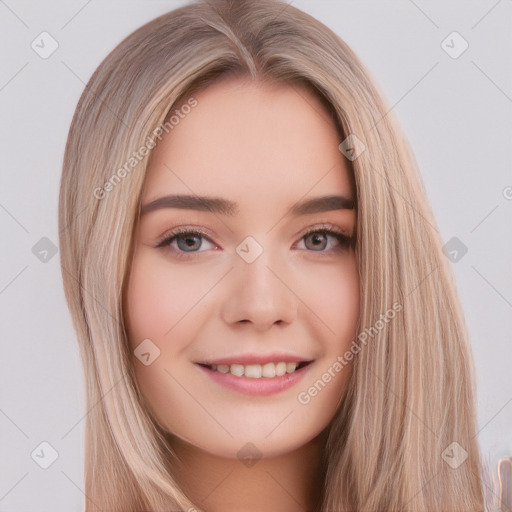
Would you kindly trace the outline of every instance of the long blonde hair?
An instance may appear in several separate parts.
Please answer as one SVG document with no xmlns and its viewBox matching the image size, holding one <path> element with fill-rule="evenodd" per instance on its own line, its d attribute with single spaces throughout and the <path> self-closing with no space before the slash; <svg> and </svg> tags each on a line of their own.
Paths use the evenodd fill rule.
<svg viewBox="0 0 512 512">
<path fill-rule="evenodd" d="M 347 391 L 329 427 L 324 454 L 325 476 L 321 512 L 346 510 L 385 511 L 484 511 L 481 457 L 476 439 L 475 371 L 465 323 L 453 279 L 412 151 L 389 106 L 362 63 L 341 38 L 309 15 L 281 1 L 202 0 L 164 15 L 137 29 L 106 57 L 89 81 L 76 108 L 65 151 L 59 202 L 60 251 L 64 288 L 78 338 L 86 382 L 85 467 L 86 510 L 130 511 L 199 510 L 199 506 L 191 502 L 177 484 L 180 464 L 161 430 L 144 406 L 135 378 L 124 323 L 123 300 L 133 252 L 133 232 L 138 219 L 142 189 L 149 158 L 135 159 L 133 152 L 146 145 L 177 105 L 221 77 L 231 74 L 262 82 L 300 84 L 313 90 L 328 108 L 340 133 L 340 143 L 352 133 L 366 146 L 363 152 L 349 163 L 357 192 L 357 257 L 361 285 L 360 330 L 373 325 L 394 302 L 403 306 L 399 315 L 367 343 L 357 355 Z M 443 454 L 448 447 L 468 456 L 458 467 L 448 464 Z"/>
</svg>

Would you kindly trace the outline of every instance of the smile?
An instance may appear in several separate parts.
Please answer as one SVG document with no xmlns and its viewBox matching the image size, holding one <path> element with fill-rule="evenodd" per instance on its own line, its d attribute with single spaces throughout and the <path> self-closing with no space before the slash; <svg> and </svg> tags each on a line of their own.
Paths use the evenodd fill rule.
<svg viewBox="0 0 512 512">
<path fill-rule="evenodd" d="M 270 362 L 263 365 L 259 364 L 249 364 L 245 365 L 236 363 L 229 365 L 225 364 L 213 365 L 202 365 L 213 371 L 225 374 L 230 374 L 239 377 L 243 377 L 256 379 L 265 378 L 272 378 L 284 376 L 284 375 L 293 373 L 297 370 L 309 364 L 312 361 L 292 362 L 282 362 Z"/>
<path fill-rule="evenodd" d="M 244 365 L 236 363 L 226 364 L 214 364 L 196 363 L 196 367 L 206 376 L 218 385 L 241 394 L 253 396 L 267 396 L 283 392 L 297 385 L 313 365 L 313 361 L 289 362 L 268 362 L 264 364 L 257 364 L 253 363 Z"/>
</svg>

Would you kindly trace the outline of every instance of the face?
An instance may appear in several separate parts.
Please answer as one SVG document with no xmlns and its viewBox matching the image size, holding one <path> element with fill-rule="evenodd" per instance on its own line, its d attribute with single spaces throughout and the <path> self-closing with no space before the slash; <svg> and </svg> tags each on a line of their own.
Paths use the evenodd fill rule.
<svg viewBox="0 0 512 512">
<path fill-rule="evenodd" d="M 352 344 L 359 314 L 359 285 L 356 259 L 351 240 L 355 234 L 354 194 L 346 161 L 338 149 L 341 139 L 319 100 L 305 89 L 286 85 L 268 86 L 231 78 L 215 83 L 194 96 L 196 103 L 154 147 L 143 191 L 143 211 L 135 233 L 135 250 L 125 298 L 125 315 L 137 383 L 155 419 L 178 441 L 218 456 L 233 458 L 250 441 L 265 458 L 280 455 L 305 445 L 323 431 L 333 417 L 351 376 L 351 361 L 340 370 L 335 363 Z"/>
</svg>

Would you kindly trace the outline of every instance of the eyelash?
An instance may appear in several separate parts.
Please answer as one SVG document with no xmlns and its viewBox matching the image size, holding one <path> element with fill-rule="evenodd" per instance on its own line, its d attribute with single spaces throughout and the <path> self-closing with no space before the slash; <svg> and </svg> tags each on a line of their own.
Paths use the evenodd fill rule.
<svg viewBox="0 0 512 512">
<path fill-rule="evenodd" d="M 300 240 L 313 233 L 333 236 L 339 242 L 340 246 L 336 249 L 317 251 L 307 251 L 310 252 L 329 253 L 337 250 L 341 251 L 345 251 L 354 246 L 354 238 L 344 234 L 337 228 L 330 226 L 318 226 L 309 229 L 301 235 Z M 157 243 L 156 248 L 170 248 L 170 244 L 180 235 L 184 234 L 202 237 L 214 244 L 207 234 L 200 229 L 181 227 L 173 230 L 162 237 Z M 198 253 L 204 251 L 192 251 L 188 252 L 172 248 L 172 251 L 177 258 L 187 259 Z"/>
</svg>

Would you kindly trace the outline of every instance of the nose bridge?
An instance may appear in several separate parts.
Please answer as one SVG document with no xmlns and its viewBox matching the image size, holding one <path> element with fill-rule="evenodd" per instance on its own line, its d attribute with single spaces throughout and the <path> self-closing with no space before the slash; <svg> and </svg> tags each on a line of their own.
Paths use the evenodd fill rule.
<svg viewBox="0 0 512 512">
<path fill-rule="evenodd" d="M 234 268 L 230 275 L 229 287 L 223 307 L 223 315 L 225 322 L 234 323 L 242 321 L 251 322 L 259 329 L 265 329 L 278 322 L 291 323 L 296 316 L 297 304 L 296 298 L 286 283 L 285 263 L 279 259 L 278 254 L 252 237 L 247 237 L 237 246 L 234 258 Z"/>
</svg>

